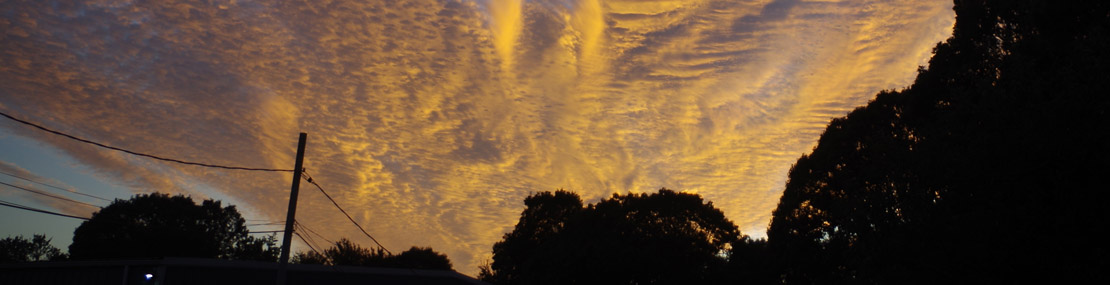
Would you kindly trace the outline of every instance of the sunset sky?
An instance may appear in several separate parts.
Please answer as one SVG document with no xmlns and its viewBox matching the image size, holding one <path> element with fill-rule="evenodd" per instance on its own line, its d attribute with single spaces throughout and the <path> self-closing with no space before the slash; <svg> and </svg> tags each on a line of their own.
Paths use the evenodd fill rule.
<svg viewBox="0 0 1110 285">
<path fill-rule="evenodd" d="M 204 1 L 0 1 L 0 112 L 116 147 L 184 160 L 235 166 L 292 169 L 298 132 L 308 132 L 306 170 L 372 234 L 393 252 L 426 245 L 449 256 L 456 270 L 472 276 L 490 257 L 491 246 L 515 225 L 529 193 L 562 189 L 578 192 L 590 204 L 613 193 L 652 192 L 662 187 L 701 194 L 749 235 L 762 238 L 793 162 L 813 147 L 829 120 L 867 102 L 877 91 L 907 87 L 937 42 L 949 37 L 954 19 L 951 0 L 855 1 L 639 1 L 543 0 L 287 1 L 216 0 Z M 239 171 L 172 164 L 89 146 L 0 118 L 0 171 L 111 199 L 156 191 L 215 198 L 237 205 L 251 224 L 284 220 L 291 174 Z M 374 245 L 315 189 L 302 183 L 298 220 L 332 240 L 345 237 L 365 246 Z M 47 233 L 58 247 L 67 247 L 79 220 L 46 215 L 0 207 L 0 237 Z M 0 186 L 0 200 L 86 217 L 97 209 Z M 0 181 L 103 206 L 106 202 L 0 175 Z M 251 226 L 255 230 L 277 230 L 279 226 Z"/>
</svg>

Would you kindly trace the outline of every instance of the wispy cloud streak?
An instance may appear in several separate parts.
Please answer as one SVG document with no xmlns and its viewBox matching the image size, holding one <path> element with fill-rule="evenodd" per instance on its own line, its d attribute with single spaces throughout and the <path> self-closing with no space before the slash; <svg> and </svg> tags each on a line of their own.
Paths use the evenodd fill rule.
<svg viewBox="0 0 1110 285">
<path fill-rule="evenodd" d="M 310 133 L 306 164 L 319 181 L 388 247 L 429 246 L 448 254 L 461 272 L 472 273 L 488 256 L 491 245 L 515 223 L 528 193 L 565 188 L 593 201 L 617 192 L 647 192 L 663 187 L 700 193 L 722 208 L 748 234 L 761 236 L 793 160 L 811 148 L 828 120 L 866 102 L 877 90 L 905 87 L 935 44 L 949 34 L 954 15 L 945 1 L 600 1 L 596 0 L 532 1 L 128 1 L 46 2 L 10 0 L 1 4 L 0 109 L 62 130 L 124 148 L 211 163 L 289 168 L 298 131 Z M 4 124 L 8 131 L 49 143 L 137 191 L 155 190 L 204 194 L 200 189 L 215 189 L 276 220 L 283 214 L 289 178 L 287 174 L 230 172 L 164 164 L 98 150 Z M 300 218 L 338 238 L 359 235 L 318 193 L 303 191 Z"/>
</svg>

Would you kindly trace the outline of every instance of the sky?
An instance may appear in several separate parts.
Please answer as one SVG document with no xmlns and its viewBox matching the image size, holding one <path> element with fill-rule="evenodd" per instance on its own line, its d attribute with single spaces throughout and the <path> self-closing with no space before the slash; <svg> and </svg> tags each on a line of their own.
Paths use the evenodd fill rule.
<svg viewBox="0 0 1110 285">
<path fill-rule="evenodd" d="M 312 177 L 386 247 L 396 253 L 417 245 L 447 254 L 457 271 L 471 275 L 491 257 L 491 246 L 515 225 L 528 194 L 563 189 L 579 193 L 588 204 L 617 193 L 643 193 L 665 188 L 701 194 L 751 237 L 762 237 L 785 184 L 787 172 L 797 158 L 811 150 L 830 120 L 866 103 L 879 91 L 908 87 L 936 44 L 949 36 L 954 20 L 951 1 L 925 0 L 843 1 L 761 0 L 744 1 L 448 0 L 381 1 L 325 0 L 258 1 L 242 0 L 178 1 L 27 1 L 0 1 L 0 111 L 57 130 L 116 147 L 183 160 L 234 166 L 292 169 L 299 132 L 309 133 L 304 166 Z M 155 191 L 218 199 L 236 205 L 251 225 L 284 220 L 292 176 L 288 173 L 229 170 L 173 164 L 90 146 L 3 119 L 0 123 L 0 171 L 109 200 Z M 316 188 L 302 183 L 297 219 L 330 240 L 346 238 L 368 247 L 373 245 Z M 79 220 L 0 208 L 0 236 L 47 233 L 58 247 L 66 247 Z M 81 216 L 90 216 L 96 208 L 1 186 L 0 200 Z M 0 181 L 102 206 L 109 203 L 0 174 Z M 281 227 L 260 225 L 252 230 L 275 230 Z"/>
</svg>

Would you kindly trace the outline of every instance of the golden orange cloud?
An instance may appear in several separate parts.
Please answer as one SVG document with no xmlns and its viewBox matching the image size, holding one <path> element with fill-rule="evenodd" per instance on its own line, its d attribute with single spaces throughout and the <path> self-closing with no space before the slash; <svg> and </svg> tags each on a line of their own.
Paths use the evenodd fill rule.
<svg viewBox="0 0 1110 285">
<path fill-rule="evenodd" d="M 527 194 L 561 188 L 577 192 L 591 202 L 616 192 L 650 192 L 662 187 L 699 193 L 724 210 L 748 235 L 762 236 L 782 189 L 787 170 L 797 157 L 810 150 L 830 119 L 864 103 L 879 90 L 906 87 L 935 44 L 949 35 L 953 20 L 950 3 L 942 1 L 765 1 L 525 1 L 521 0 L 449 1 L 122 1 L 47 4 L 30 1 L 2 2 L 0 73 L 0 109 L 70 132 L 117 146 L 184 159 L 234 165 L 290 168 L 298 131 L 308 132 L 307 170 L 390 249 L 401 250 L 416 244 L 447 253 L 460 272 L 471 274 L 488 259 L 491 245 L 516 223 Z M 233 197 L 241 206 L 274 220 L 282 220 L 290 177 L 285 174 L 224 171 L 151 162 L 8 126 L 8 131 L 47 142 L 136 192 L 156 190 Z M 298 218 L 313 228 L 369 245 L 321 195 L 303 188 Z"/>
</svg>

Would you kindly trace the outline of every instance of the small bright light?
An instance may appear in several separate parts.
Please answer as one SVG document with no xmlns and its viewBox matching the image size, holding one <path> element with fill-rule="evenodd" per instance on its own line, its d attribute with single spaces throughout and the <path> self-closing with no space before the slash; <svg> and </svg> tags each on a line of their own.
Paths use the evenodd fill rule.
<svg viewBox="0 0 1110 285">
<path fill-rule="evenodd" d="M 150 273 L 146 274 L 145 275 L 146 280 L 151 280 L 153 278 L 153 274 L 148 274 Z"/>
</svg>

